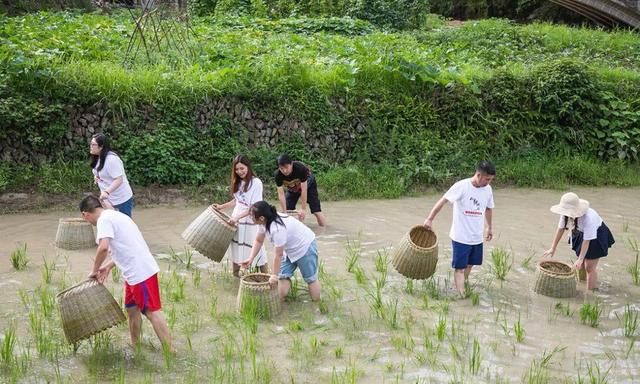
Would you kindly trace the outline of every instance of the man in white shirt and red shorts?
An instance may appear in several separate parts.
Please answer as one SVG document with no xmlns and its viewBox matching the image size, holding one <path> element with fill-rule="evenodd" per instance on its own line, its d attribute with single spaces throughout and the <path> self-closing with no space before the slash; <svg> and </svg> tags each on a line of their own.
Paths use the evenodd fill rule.
<svg viewBox="0 0 640 384">
<path fill-rule="evenodd" d="M 159 266 L 153 257 L 138 227 L 129 216 L 117 211 L 103 208 L 99 199 L 94 196 L 86 196 L 80 204 L 80 210 L 84 219 L 97 227 L 96 240 L 98 247 L 93 268 L 89 276 L 97 279 L 100 283 L 104 282 L 114 265 L 120 269 L 125 280 L 124 295 L 124 302 L 128 315 L 131 344 L 136 345 L 140 337 L 142 322 L 142 313 L 148 318 L 163 346 L 172 351 L 170 332 L 166 321 L 162 313 L 158 281 Z M 110 250 L 112 259 L 106 261 Z"/>
</svg>

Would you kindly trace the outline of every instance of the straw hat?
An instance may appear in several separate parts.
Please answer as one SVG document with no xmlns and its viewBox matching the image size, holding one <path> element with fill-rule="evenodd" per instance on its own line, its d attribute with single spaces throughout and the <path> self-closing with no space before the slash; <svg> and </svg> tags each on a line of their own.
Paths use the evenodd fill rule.
<svg viewBox="0 0 640 384">
<path fill-rule="evenodd" d="M 565 194 L 560 198 L 560 203 L 551 207 L 550 211 L 557 214 L 573 218 L 580 217 L 584 215 L 589 208 L 589 201 L 580 198 L 574 193 L 570 192 Z"/>
</svg>

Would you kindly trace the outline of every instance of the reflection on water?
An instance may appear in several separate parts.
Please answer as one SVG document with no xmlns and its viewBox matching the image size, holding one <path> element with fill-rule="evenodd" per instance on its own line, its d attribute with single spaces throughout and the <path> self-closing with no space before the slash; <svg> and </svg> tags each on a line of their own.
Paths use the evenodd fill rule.
<svg viewBox="0 0 640 384">
<path fill-rule="evenodd" d="M 295 299 L 287 302 L 277 319 L 259 321 L 257 334 L 248 331 L 247 320 L 236 315 L 235 304 L 238 282 L 230 276 L 229 262 L 215 263 L 196 253 L 190 270 L 170 255 L 183 250 L 185 245 L 179 234 L 204 207 L 162 207 L 136 210 L 134 217 L 162 267 L 161 281 L 164 310 L 180 352 L 171 360 L 164 357 L 147 322 L 144 326 L 143 345 L 137 349 L 129 347 L 126 325 L 110 330 L 106 350 L 95 343 L 84 342 L 76 354 L 63 344 L 58 315 L 43 317 L 55 353 L 41 352 L 32 322 L 42 303 L 44 260 L 52 267 L 51 289 L 56 292 L 84 279 L 91 265 L 94 250 L 59 251 L 53 245 L 59 217 L 78 217 L 76 211 L 1 216 L 0 225 L 0 285 L 0 333 L 16 324 L 17 340 L 13 360 L 28 359 L 29 363 L 22 373 L 6 369 L 0 371 L 8 380 L 77 382 L 92 378 L 112 382 L 126 377 L 126 382 L 336 382 L 521 382 L 535 378 L 539 382 L 586 381 L 598 375 L 616 383 L 633 383 L 640 375 L 640 342 L 624 336 L 625 305 L 630 303 L 631 314 L 640 312 L 640 287 L 633 285 L 627 269 L 636 256 L 626 245 L 628 239 L 640 239 L 640 218 L 637 208 L 638 189 L 580 189 L 576 191 L 602 215 L 616 236 L 617 243 L 600 265 L 601 290 L 594 294 L 585 292 L 583 282 L 575 299 L 554 299 L 531 293 L 536 261 L 551 241 L 558 218 L 548 210 L 563 192 L 507 189 L 495 191 L 494 241 L 485 245 L 485 265 L 472 272 L 470 297 L 461 300 L 451 290 L 450 243 L 447 237 L 452 209 L 445 207 L 433 224 L 440 239 L 440 258 L 434 279 L 409 283 L 388 264 L 386 272 L 381 262 L 411 226 L 420 224 L 438 196 L 375 201 L 348 201 L 323 204 L 330 225 L 320 230 L 312 219 L 306 222 L 317 234 L 322 266 L 323 303 L 310 303 L 304 283 L 298 286 Z M 504 283 L 494 279 L 488 259 L 493 246 L 511 251 L 514 263 Z M 17 243 L 26 243 L 30 262 L 26 271 L 15 272 L 7 260 Z M 603 310 L 597 329 L 580 322 L 582 304 L 597 302 Z M 354 270 L 347 272 L 347 243 L 360 247 Z M 561 243 L 556 258 L 567 261 L 574 260 L 569 248 Z M 122 282 L 109 281 L 107 285 L 120 301 Z M 186 294 L 182 300 L 176 291 L 182 283 Z"/>
</svg>

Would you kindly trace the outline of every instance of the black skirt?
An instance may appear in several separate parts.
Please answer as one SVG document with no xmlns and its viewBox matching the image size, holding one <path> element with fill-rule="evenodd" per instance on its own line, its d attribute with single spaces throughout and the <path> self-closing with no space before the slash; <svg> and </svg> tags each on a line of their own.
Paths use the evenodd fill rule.
<svg viewBox="0 0 640 384">
<path fill-rule="evenodd" d="M 597 231 L 597 238 L 590 241 L 588 249 L 585 256 L 586 259 L 597 259 L 608 255 L 608 249 L 616 242 L 611 232 L 604 222 L 603 222 Z M 571 240 L 572 248 L 576 253 L 579 257 L 583 240 L 583 232 L 579 231 L 573 231 Z"/>
</svg>

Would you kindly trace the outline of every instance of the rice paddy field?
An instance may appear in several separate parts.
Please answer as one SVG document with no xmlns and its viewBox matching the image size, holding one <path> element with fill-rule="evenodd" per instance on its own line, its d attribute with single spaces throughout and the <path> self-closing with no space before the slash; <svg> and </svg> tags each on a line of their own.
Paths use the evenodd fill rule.
<svg viewBox="0 0 640 384">
<path fill-rule="evenodd" d="M 485 244 L 484 264 L 472 272 L 465 299 L 452 294 L 451 244 L 448 235 L 452 209 L 446 206 L 433 223 L 440 242 L 436 275 L 424 281 L 406 279 L 394 270 L 391 260 L 395 246 L 413 225 L 420 225 L 439 195 L 387 200 L 357 200 L 325 203 L 323 207 L 330 225 L 319 229 L 312 218 L 306 220 L 317 236 L 321 262 L 322 301 L 311 302 L 305 285 L 299 276 L 279 315 L 263 320 L 250 311 L 237 312 L 236 303 L 239 281 L 232 277 L 227 259 L 217 264 L 191 250 L 179 235 L 205 206 L 167 206 L 134 209 L 134 218 L 161 267 L 160 279 L 163 308 L 175 342 L 176 354 L 164 353 L 148 321 L 144 319 L 142 343 L 131 347 L 126 322 L 80 343 L 76 350 L 65 342 L 55 294 L 87 278 L 96 249 L 73 251 L 55 249 L 54 242 L 59 217 L 80 217 L 77 211 L 5 215 L 0 219 L 0 382 L 37 383 L 177 383 L 635 383 L 640 379 L 640 345 L 639 341 L 640 286 L 638 189 L 584 188 L 575 190 L 606 220 L 617 242 L 600 264 L 600 290 L 588 294 L 580 281 L 576 297 L 558 300 L 533 293 L 536 264 L 550 243 L 559 218 L 548 210 L 560 198 L 560 191 L 505 188 L 495 191 L 494 240 Z M 119 303 L 122 299 L 122 277 L 115 271 L 105 284 Z M 561 241 L 555 258 L 571 262 L 575 259 L 568 245 Z"/>
</svg>

